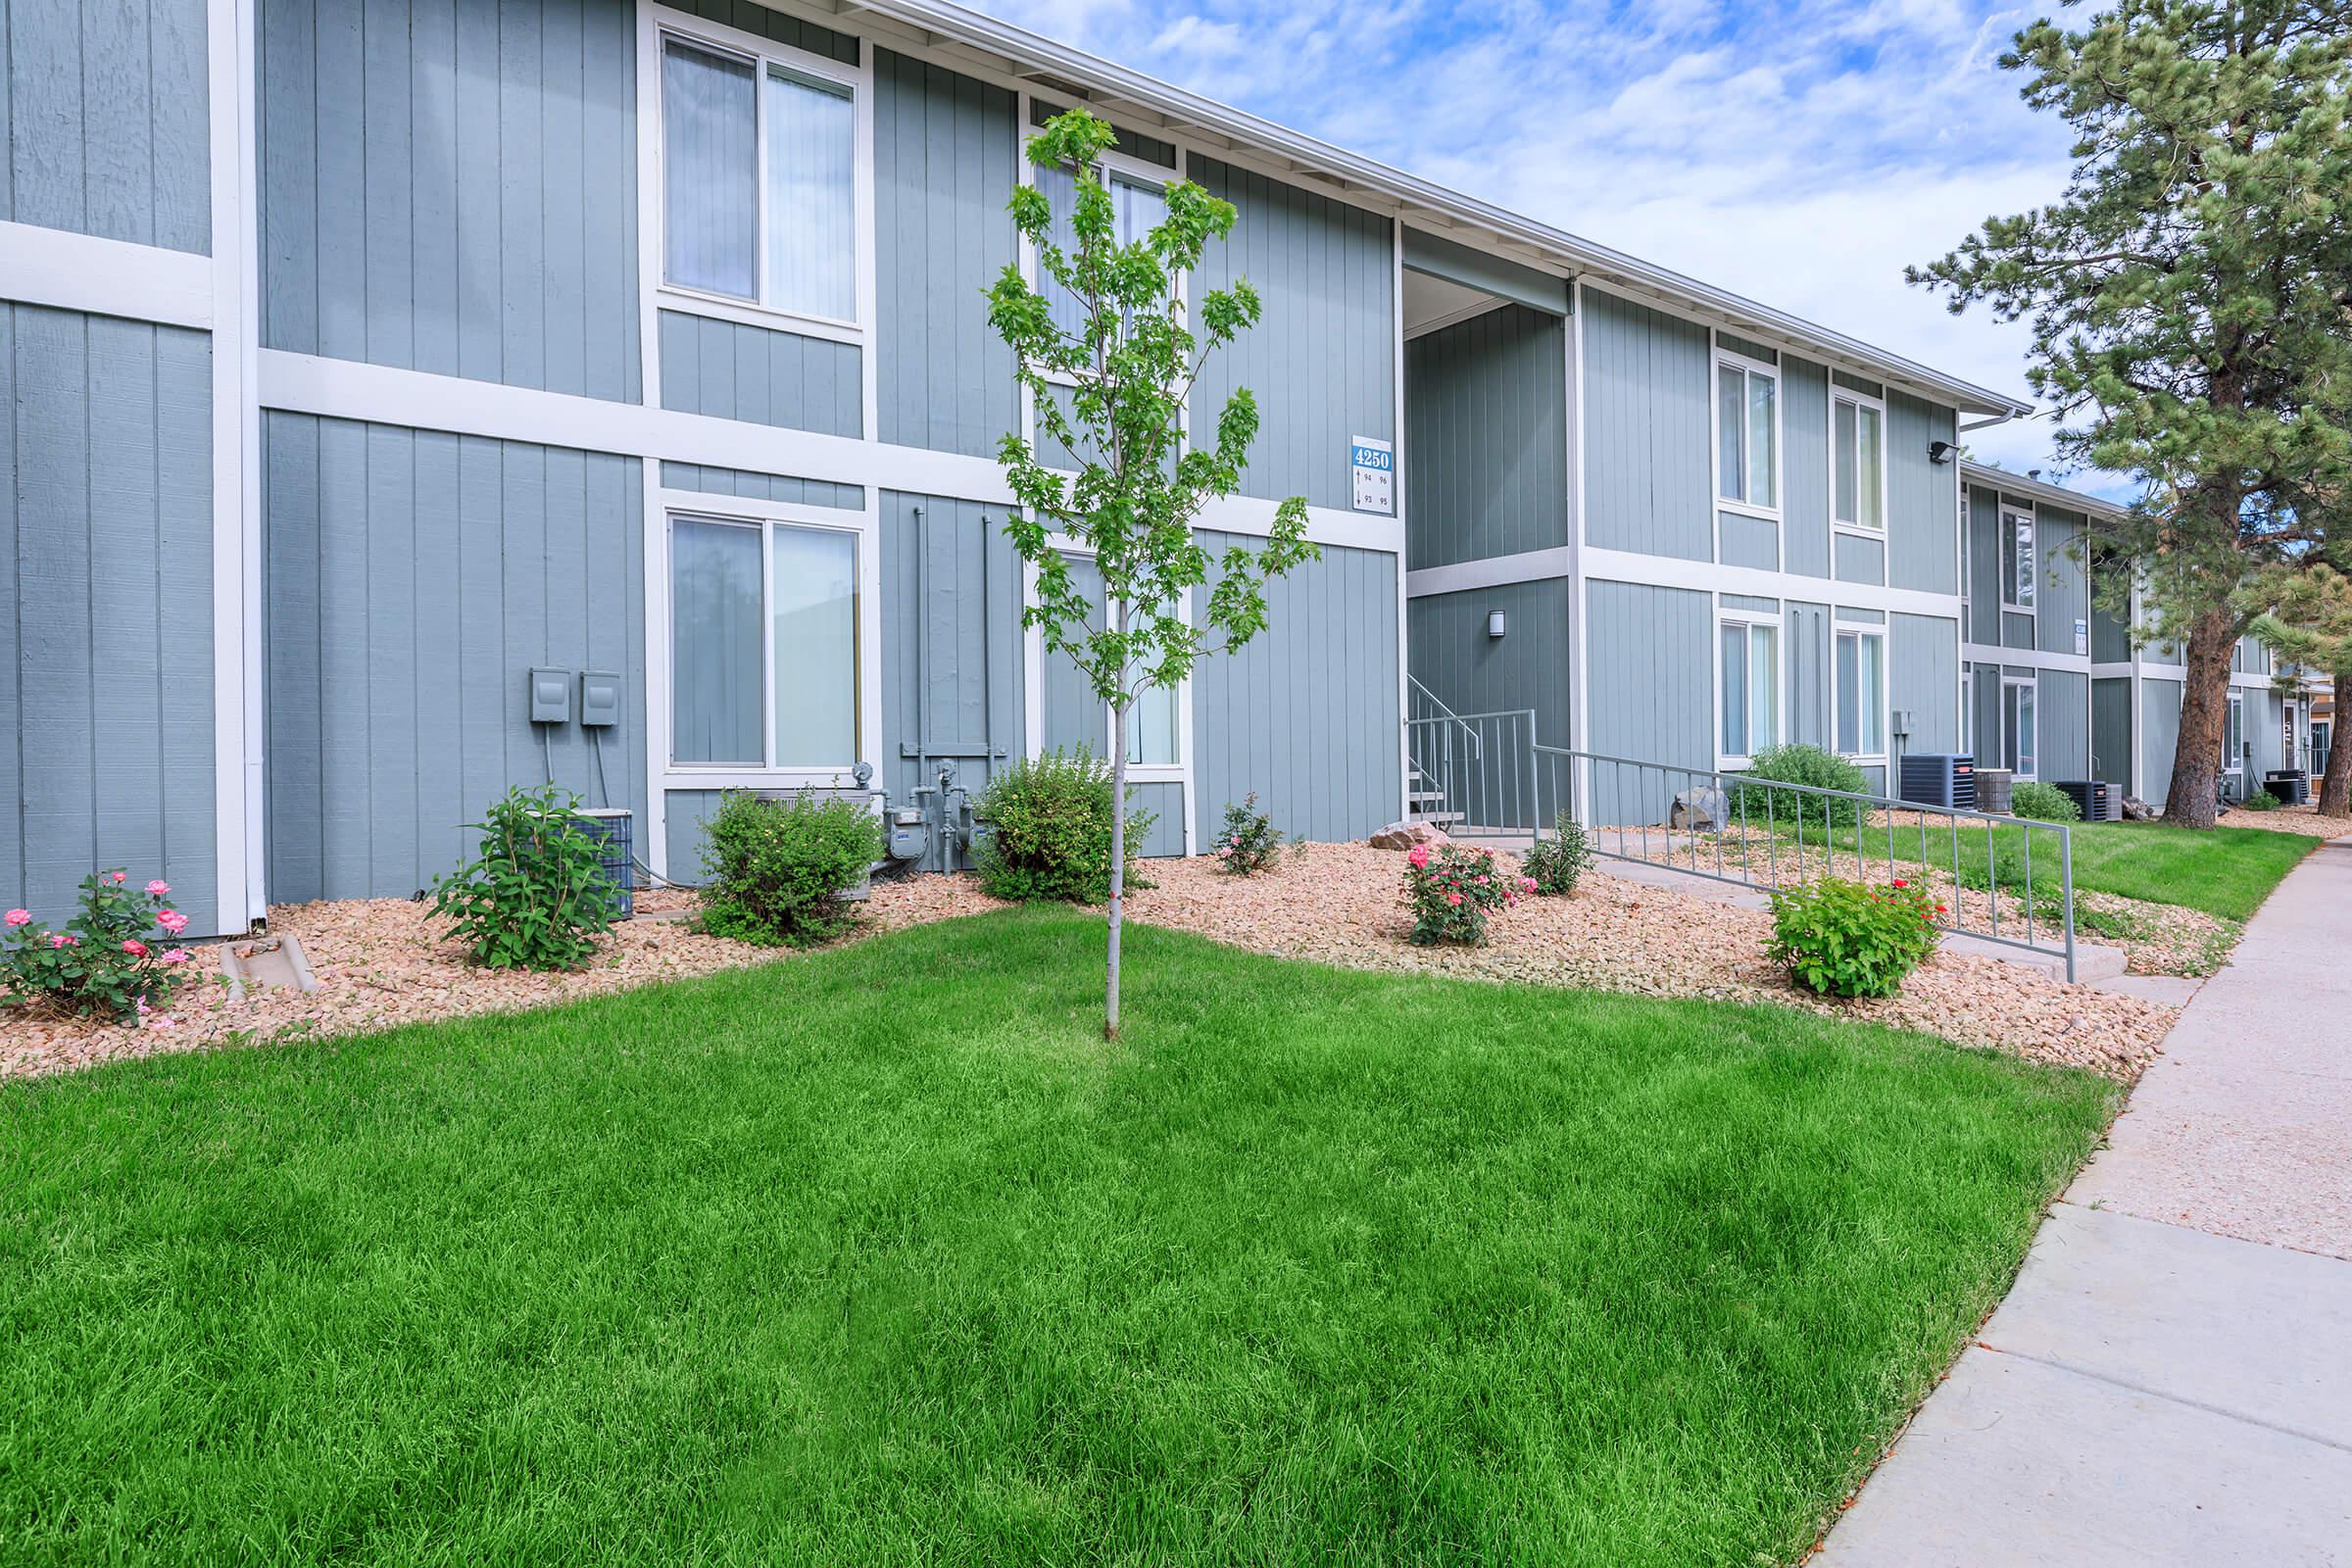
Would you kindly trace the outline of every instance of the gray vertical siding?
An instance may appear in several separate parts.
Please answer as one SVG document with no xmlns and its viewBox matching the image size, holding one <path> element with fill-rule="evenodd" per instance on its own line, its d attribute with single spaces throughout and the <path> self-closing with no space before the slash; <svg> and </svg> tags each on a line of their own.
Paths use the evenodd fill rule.
<svg viewBox="0 0 2352 1568">
<path fill-rule="evenodd" d="M 2050 782 L 2082 780 L 2090 777 L 2091 730 L 2089 677 L 2078 671 L 2040 670 L 2037 676 L 2036 710 L 2037 778 Z"/>
<path fill-rule="evenodd" d="M 1708 594 L 1688 590 L 1595 580 L 1586 584 L 1590 668 L 1584 681 L 1591 707 L 1588 728 L 1592 751 L 1707 771 L 1715 767 L 1714 695 L 1716 662 L 1713 607 Z M 1662 821 L 1678 785 L 1661 785 L 1654 774 L 1635 776 L 1596 763 L 1593 784 L 1595 820 L 1603 824 Z"/>
<path fill-rule="evenodd" d="M 992 456 L 1001 437 L 1014 429 L 1021 415 L 1011 352 L 987 324 L 985 292 L 1004 269 L 1017 261 L 1017 237 L 1005 206 L 1017 178 L 1016 100 L 1010 92 L 879 49 L 874 69 L 878 314 L 875 325 L 879 437 L 885 442 L 975 456 Z"/>
<path fill-rule="evenodd" d="M 262 344 L 271 348 L 617 401 L 640 399 L 634 8 L 625 0 L 385 0 L 319 6 L 309 0 L 262 0 L 258 26 Z"/>
<path fill-rule="evenodd" d="M 1767 570 L 1778 570 L 1780 566 L 1780 526 L 1770 519 L 1738 513 L 1722 512 L 1717 517 L 1719 558 L 1724 564 Z"/>
<path fill-rule="evenodd" d="M 1886 582 L 1886 544 L 1881 540 L 1848 533 L 1839 533 L 1833 540 L 1836 578 L 1840 581 L 1867 584 L 1882 584 Z"/>
<path fill-rule="evenodd" d="M 1973 663 L 1971 669 L 1972 720 L 1975 758 L 1982 767 L 2001 766 L 2001 696 L 2002 670 L 1998 664 Z"/>
<path fill-rule="evenodd" d="M 1565 322 L 1559 318 L 1512 304 L 1412 340 L 1406 345 L 1406 506 L 1408 565 L 1414 569 L 1568 544 Z"/>
<path fill-rule="evenodd" d="M 900 799 L 919 784 L 928 784 L 912 747 L 955 760 L 960 783 L 978 794 L 999 763 L 1021 756 L 1025 737 L 1021 574 L 1018 559 L 995 520 L 1003 509 L 968 501 L 884 491 L 881 501 L 882 772 L 875 782 Z"/>
<path fill-rule="evenodd" d="M 1889 742 L 1912 754 L 1957 753 L 1962 742 L 1957 701 L 1960 662 L 1959 626 L 1955 620 L 1898 612 L 1889 615 L 1889 698 L 1891 708 L 1912 710 L 1916 716 L 1910 735 Z"/>
<path fill-rule="evenodd" d="M 2003 598 L 1998 544 L 1998 499 L 1995 491 L 1972 485 L 1968 489 L 1967 551 L 1970 604 L 1968 641 L 1982 645 L 1997 645 L 2001 640 L 2001 602 Z"/>
<path fill-rule="evenodd" d="M 662 405 L 668 410 L 856 438 L 863 426 L 860 350 L 855 345 L 664 310 L 659 314 Z"/>
<path fill-rule="evenodd" d="M 1938 593 L 1958 593 L 1958 520 L 1956 488 L 1951 467 L 1933 464 L 1927 454 L 1933 441 L 1957 442 L 1955 412 L 1895 391 L 1886 398 L 1886 459 L 1888 511 L 1886 580 L 1896 588 Z"/>
<path fill-rule="evenodd" d="M 1107 724 L 1103 705 L 1092 683 L 1069 658 L 1049 653 L 1041 678 L 1041 735 L 1046 749 L 1072 753 L 1082 751 L 1100 757 L 1107 755 Z M 1102 595 L 1101 571 L 1089 558 L 1075 558 L 1069 563 L 1073 581 L 1078 590 L 1100 603 Z"/>
<path fill-rule="evenodd" d="M 1835 743 L 1832 717 L 1834 710 L 1833 635 L 1830 610 L 1828 606 L 1790 601 L 1786 607 L 1783 635 L 1787 672 L 1785 719 L 1786 740 L 1831 749 Z"/>
<path fill-rule="evenodd" d="M 2000 615 L 2000 647 L 2029 650 L 2035 648 L 2037 626 L 2035 612 L 2032 611 L 2003 611 Z"/>
<path fill-rule="evenodd" d="M 628 807 L 645 821 L 643 478 L 637 459 L 272 412 L 263 425 L 269 884 L 272 902 L 408 895 L 458 865 L 472 846 L 466 824 L 511 786 L 541 783 L 551 759 L 526 715 L 526 669 L 537 664 L 620 671 L 628 691 L 621 722 L 603 736 L 603 785 L 586 731 L 573 722 L 548 734 L 554 778 L 595 806 Z"/>
<path fill-rule="evenodd" d="M 2141 799 L 2160 806 L 2169 790 L 2179 738 L 2183 683 L 2160 678 L 2141 681 L 2141 719 L 2144 726 L 2140 750 L 2141 771 L 2138 793 Z"/>
<path fill-rule="evenodd" d="M 1784 363 L 1780 396 L 1784 430 L 1784 513 L 1786 570 L 1825 578 L 1831 575 L 1831 513 L 1829 464 L 1829 373 L 1826 368 L 1790 356 Z"/>
<path fill-rule="evenodd" d="M 0 220 L 192 253 L 210 253 L 209 94 L 206 0 L 9 0 L 0 18 Z"/>
<path fill-rule="evenodd" d="M 674 8 L 707 21 L 714 22 L 848 65 L 858 64 L 859 45 L 856 37 L 772 11 L 754 0 L 677 0 Z"/>
<path fill-rule="evenodd" d="M 1348 440 L 1356 434 L 1394 442 L 1396 435 L 1395 243 L 1392 222 L 1383 217 L 1194 154 L 1189 176 L 1240 210 L 1229 240 L 1209 243 L 1199 279 L 1202 289 L 1223 288 L 1246 276 L 1264 302 L 1263 318 L 1204 366 L 1191 406 L 1197 426 L 1210 430 L 1233 391 L 1247 386 L 1254 394 L 1261 421 L 1241 485 L 1241 493 L 1269 500 L 1299 494 L 1313 505 L 1347 511 L 1352 506 Z"/>
<path fill-rule="evenodd" d="M 1197 818 L 1203 843 L 1221 820 L 1224 807 L 1253 791 L 1283 830 L 1326 842 L 1361 837 L 1396 818 L 1401 802 L 1397 558 L 1388 553 L 1326 546 L 1320 559 L 1268 585 L 1268 627 L 1237 652 L 1204 659 L 1196 668 L 1192 687 Z M 1204 531 L 1201 542 L 1214 553 L 1252 540 Z"/>
<path fill-rule="evenodd" d="M 1536 739 L 1544 745 L 1569 746 L 1571 714 L 1572 585 L 1563 577 L 1411 598 L 1407 605 L 1408 662 L 1412 676 L 1457 714 L 1531 710 L 1536 713 Z M 1506 636 L 1498 641 L 1488 634 L 1488 615 L 1494 610 L 1506 613 Z"/>
<path fill-rule="evenodd" d="M 1710 451 L 1710 351 L 1705 327 L 1587 287 L 1583 326 L 1587 541 L 1597 547 L 1704 561 L 1713 555 L 1712 461 Z"/>
<path fill-rule="evenodd" d="M 2132 757 L 2132 723 L 2130 679 L 2121 677 L 2095 679 L 2091 684 L 2091 776 L 2109 780 L 2120 788 L 2136 789 Z"/>
<path fill-rule="evenodd" d="M 662 484 L 666 488 L 748 499 L 757 499 L 856 511 L 864 509 L 864 491 L 862 486 L 665 461 L 661 466 Z"/>
<path fill-rule="evenodd" d="M 2037 636 L 2039 649 L 2070 655 L 2089 652 L 2087 645 L 2079 651 L 2074 640 L 2074 622 L 2079 618 L 2088 620 L 2090 610 L 2084 564 L 2074 552 L 2084 526 L 2083 517 L 2048 511 L 2041 513 L 2036 529 L 2038 582 L 2036 596 Z"/>
<path fill-rule="evenodd" d="M 9 585 L 0 595 L 0 640 L 17 654 L 0 671 L 0 906 L 28 907 L 49 921 L 71 914 L 79 882 L 94 870 L 122 867 L 140 883 L 162 876 L 200 935 L 216 926 L 218 889 L 215 792 L 210 337 L 204 333 L 24 306 L 0 305 L 0 556 Z"/>
</svg>

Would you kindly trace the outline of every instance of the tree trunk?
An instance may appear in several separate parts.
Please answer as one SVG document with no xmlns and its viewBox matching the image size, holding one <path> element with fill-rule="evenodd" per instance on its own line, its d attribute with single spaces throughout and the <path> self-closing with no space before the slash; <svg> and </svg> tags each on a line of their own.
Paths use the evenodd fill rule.
<svg viewBox="0 0 2352 1568">
<path fill-rule="evenodd" d="M 1110 853 L 1107 938 L 1105 1040 L 1117 1040 L 1120 1026 L 1120 989 L 1125 844 L 1125 787 L 1127 764 L 1125 739 L 1128 712 L 1125 666 L 1122 662 L 1119 681 L 1122 700 L 1113 707 L 1112 731 L 1113 820 Z M 1128 629 L 1128 612 L 1123 602 L 1118 609 L 1118 630 L 1123 638 Z"/>
<path fill-rule="evenodd" d="M 2193 623 L 2185 654 L 2184 683 L 2175 756 L 2164 811 L 2167 822 L 2200 829 L 2214 827 L 2218 813 L 2217 793 L 2226 730 L 2232 657 L 2240 630 L 2228 610 L 2205 611 Z"/>
<path fill-rule="evenodd" d="M 2318 809 L 2321 815 L 2335 817 L 2352 816 L 2352 742 L 2333 739 L 2320 788 Z M 2331 736 L 2342 724 L 2346 715 L 2352 712 L 2352 669 L 2334 675 Z"/>
</svg>

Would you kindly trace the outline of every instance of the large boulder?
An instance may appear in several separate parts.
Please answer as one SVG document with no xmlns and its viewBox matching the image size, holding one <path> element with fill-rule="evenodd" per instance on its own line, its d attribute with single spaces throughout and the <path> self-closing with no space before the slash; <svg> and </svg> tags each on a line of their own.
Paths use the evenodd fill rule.
<svg viewBox="0 0 2352 1568">
<path fill-rule="evenodd" d="M 1368 841 L 1371 848 L 1393 851 L 1408 851 L 1418 845 L 1441 845 L 1450 842 L 1447 834 L 1432 823 L 1425 821 L 1399 821 L 1388 825 L 1371 835 Z"/>
</svg>

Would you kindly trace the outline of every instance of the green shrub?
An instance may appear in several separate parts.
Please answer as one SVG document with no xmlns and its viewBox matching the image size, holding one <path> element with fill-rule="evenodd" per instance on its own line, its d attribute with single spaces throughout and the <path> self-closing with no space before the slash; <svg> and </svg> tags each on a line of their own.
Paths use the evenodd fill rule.
<svg viewBox="0 0 2352 1568">
<path fill-rule="evenodd" d="M 1223 872 L 1246 877 L 1272 868 L 1287 840 L 1264 811 L 1257 809 L 1257 798 L 1253 791 L 1240 804 L 1227 807 L 1213 852 Z"/>
<path fill-rule="evenodd" d="M 514 789 L 487 809 L 484 820 L 469 825 L 483 832 L 476 859 L 434 883 L 431 911 L 449 922 L 449 935 L 463 942 L 472 962 L 493 968 L 574 969 L 583 966 L 619 910 L 619 892 L 600 862 L 604 844 L 575 812 L 579 797 L 552 784 L 533 790 Z"/>
<path fill-rule="evenodd" d="M 1839 878 L 1827 878 L 1773 892 L 1774 932 L 1766 947 L 1771 957 L 1786 967 L 1800 988 L 1841 998 L 1893 996 L 1903 978 L 1935 950 L 1938 939 L 1935 920 L 1947 911 L 1922 890 L 1899 879 L 1883 888 Z"/>
<path fill-rule="evenodd" d="M 1057 751 L 1010 764 L 992 779 L 980 801 L 979 815 L 991 828 L 975 845 L 976 869 L 983 888 L 994 897 L 1018 902 L 1102 903 L 1108 898 L 1114 795 L 1110 763 L 1083 750 L 1069 754 Z M 1139 886 L 1132 867 L 1140 847 L 1157 816 L 1129 807 L 1125 842 L 1129 884 Z"/>
<path fill-rule="evenodd" d="M 7 910 L 0 928 L 0 1009 L 19 1008 L 169 1028 L 173 1022 L 166 1012 L 179 985 L 190 976 L 190 954 L 176 942 L 188 923 L 187 916 L 163 904 L 171 889 L 159 879 L 132 890 L 122 869 L 94 873 L 82 881 L 80 917 L 68 928 L 53 930 L 24 907 Z"/>
<path fill-rule="evenodd" d="M 855 913 L 843 893 L 860 882 L 884 851 L 879 820 L 863 802 L 839 795 L 808 793 L 768 800 L 749 791 L 728 791 L 707 825 L 702 866 L 710 880 L 703 895 L 698 924 L 708 933 L 765 946 L 800 945 L 826 940 L 852 925 Z"/>
<path fill-rule="evenodd" d="M 2081 809 L 2073 799 L 2051 784 L 2036 782 L 2019 782 L 2012 786 L 2010 813 L 2017 817 L 2043 821 L 2072 823 L 2082 820 Z"/>
<path fill-rule="evenodd" d="M 2257 788 L 2249 792 L 2246 799 L 2239 804 L 2239 808 L 2257 811 L 2265 811 L 2275 809 L 2284 804 L 2278 796 L 2275 795 L 2267 788 Z"/>
<path fill-rule="evenodd" d="M 1541 840 L 1522 857 L 1522 870 L 1533 885 L 1531 891 L 1545 896 L 1564 896 L 1572 893 L 1582 874 L 1592 865 L 1593 854 L 1589 837 L 1581 825 L 1566 810 L 1557 814 L 1551 838 Z"/>
<path fill-rule="evenodd" d="M 1831 799 L 1798 791 L 1765 789 L 1765 783 L 1792 784 L 1858 794 L 1868 792 L 1868 780 L 1859 766 L 1821 748 L 1793 742 L 1757 753 L 1746 771 L 1729 786 L 1727 827 L 1743 825 L 1750 829 L 1793 825 L 1850 827 L 1860 823 L 1863 808 L 1860 802 Z"/>
<path fill-rule="evenodd" d="M 1534 891 L 1532 878 L 1508 873 L 1496 864 L 1492 851 L 1447 844 L 1435 849 L 1423 843 L 1409 851 L 1403 886 L 1415 918 L 1410 941 L 1425 946 L 1446 943 L 1476 946 L 1486 943 L 1491 916 L 1513 905 L 1521 894 Z"/>
</svg>

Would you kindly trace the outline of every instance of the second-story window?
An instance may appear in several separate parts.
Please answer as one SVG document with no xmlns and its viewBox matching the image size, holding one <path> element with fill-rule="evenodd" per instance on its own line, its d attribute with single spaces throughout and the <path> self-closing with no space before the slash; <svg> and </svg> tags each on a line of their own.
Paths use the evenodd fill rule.
<svg viewBox="0 0 2352 1568">
<path fill-rule="evenodd" d="M 2005 608 L 2029 610 L 2035 605 L 2035 523 L 2033 514 L 2005 509 L 2001 513 L 1999 538 L 2002 601 Z"/>
<path fill-rule="evenodd" d="M 1876 530 L 1885 528 L 1884 412 L 1875 402 L 1838 390 L 1832 401 L 1834 519 L 1840 524 Z"/>
<path fill-rule="evenodd" d="M 1767 512 L 1778 511 L 1778 372 L 1755 362 L 1720 355 L 1716 364 L 1717 496 L 1723 501 Z"/>
<path fill-rule="evenodd" d="M 852 324 L 858 317 L 856 199 L 857 121 L 854 83 L 793 62 L 738 54 L 697 41 L 667 36 L 662 43 L 662 82 L 663 282 L 794 315 Z"/>
</svg>

